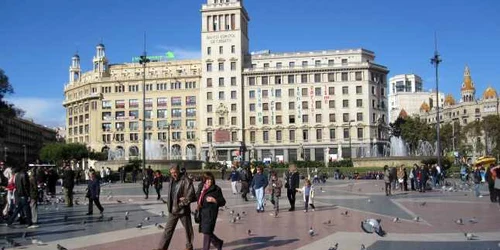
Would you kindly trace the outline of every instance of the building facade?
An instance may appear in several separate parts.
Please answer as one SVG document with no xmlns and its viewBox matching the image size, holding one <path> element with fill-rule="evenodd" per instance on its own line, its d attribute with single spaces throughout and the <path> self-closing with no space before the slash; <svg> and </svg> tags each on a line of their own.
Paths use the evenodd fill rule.
<svg viewBox="0 0 500 250">
<path fill-rule="evenodd" d="M 387 68 L 375 63 L 375 53 L 368 50 L 356 49 L 277 53 L 265 51 L 250 54 L 248 29 L 250 18 L 241 0 L 209 0 L 201 7 L 201 59 L 192 61 L 177 60 L 148 63 L 146 69 L 146 110 L 151 112 L 145 114 L 148 143 L 157 144 L 166 149 L 166 154 L 175 158 L 217 161 L 229 161 L 237 159 L 244 155 L 245 159 L 287 161 L 302 159 L 322 161 L 331 154 L 340 157 L 362 156 L 363 149 L 387 143 L 385 130 L 387 126 Z M 81 74 L 79 56 L 74 56 L 70 71 L 70 82 L 65 86 L 67 117 L 67 141 L 85 143 L 95 150 L 111 150 L 111 158 L 117 156 L 124 159 L 141 155 L 141 127 L 138 123 L 144 116 L 139 112 L 142 108 L 142 65 L 135 63 L 109 65 L 104 52 L 104 45 L 97 45 L 93 71 Z"/>
<path fill-rule="evenodd" d="M 438 96 L 437 96 L 435 91 L 423 91 L 423 82 L 420 76 L 413 74 L 403 74 L 399 75 L 395 75 L 389 79 L 390 92 L 389 97 L 389 122 L 393 122 L 403 113 L 410 116 L 418 115 L 422 106 L 427 107 L 430 109 L 435 108 L 436 99 L 439 99 L 439 106 L 442 107 L 444 103 L 445 96 L 441 91 Z"/>
<path fill-rule="evenodd" d="M 0 120 L 3 135 L 0 138 L 0 157 L 1 161 L 13 162 L 12 164 L 32 163 L 39 159 L 39 152 L 44 145 L 48 143 L 56 142 L 56 131 L 33 122 L 32 121 L 19 118 L 6 118 L 2 117 Z"/>
</svg>

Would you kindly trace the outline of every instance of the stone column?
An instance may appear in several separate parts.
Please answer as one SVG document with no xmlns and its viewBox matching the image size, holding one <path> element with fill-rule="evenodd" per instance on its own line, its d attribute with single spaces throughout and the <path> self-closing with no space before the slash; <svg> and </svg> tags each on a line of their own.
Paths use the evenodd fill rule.
<svg viewBox="0 0 500 250">
<path fill-rule="evenodd" d="M 285 148 L 283 152 L 284 152 L 284 158 L 283 158 L 285 163 L 289 161 L 289 159 L 288 155 L 289 157 L 288 148 Z"/>
</svg>

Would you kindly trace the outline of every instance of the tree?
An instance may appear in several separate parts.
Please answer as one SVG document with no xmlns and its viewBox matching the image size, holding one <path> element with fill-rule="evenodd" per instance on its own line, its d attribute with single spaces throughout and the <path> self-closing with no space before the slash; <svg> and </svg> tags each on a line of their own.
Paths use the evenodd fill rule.
<svg viewBox="0 0 500 250">
<path fill-rule="evenodd" d="M 481 137 L 483 133 L 482 132 L 482 121 L 473 121 L 465 126 L 463 130 L 465 143 L 466 143 L 472 146 L 473 150 L 473 152 L 480 153 L 484 150 L 484 145 L 482 142 Z"/>
<path fill-rule="evenodd" d="M 500 154 L 500 117 L 496 115 L 490 115 L 485 117 L 484 117 L 481 124 L 484 132 L 484 136 L 486 154 L 495 155 L 496 155 Z"/>
<path fill-rule="evenodd" d="M 70 144 L 56 143 L 46 144 L 41 150 L 40 153 L 40 158 L 42 161 L 51 162 L 58 164 L 60 164 L 64 161 L 70 161 L 72 160 L 79 161 L 89 156 L 88 150 L 86 146 L 82 144 L 78 144 L 74 143 Z"/>
<path fill-rule="evenodd" d="M 407 117 L 404 122 L 400 124 L 401 134 L 402 139 L 409 144 L 410 148 L 410 152 L 414 154 L 418 148 L 420 141 L 427 141 L 433 144 L 436 140 L 434 131 L 435 129 L 424 121 L 421 121 L 419 117 Z"/>
</svg>

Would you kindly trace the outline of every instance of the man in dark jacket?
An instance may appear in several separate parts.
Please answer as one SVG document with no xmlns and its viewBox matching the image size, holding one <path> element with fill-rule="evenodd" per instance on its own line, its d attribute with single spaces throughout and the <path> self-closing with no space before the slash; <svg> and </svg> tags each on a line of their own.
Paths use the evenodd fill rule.
<svg viewBox="0 0 500 250">
<path fill-rule="evenodd" d="M 66 166 L 65 169 L 63 177 L 63 185 L 65 193 L 66 206 L 68 207 L 72 207 L 73 205 L 73 191 L 75 183 L 74 181 L 75 179 L 75 173 L 71 168 L 70 166 Z"/>
<path fill-rule="evenodd" d="M 289 170 L 286 175 L 285 186 L 287 190 L 287 197 L 289 201 L 291 207 L 288 211 L 294 211 L 295 209 L 296 193 L 297 188 L 299 188 L 300 182 L 300 178 L 295 166 L 290 166 Z"/>
<path fill-rule="evenodd" d="M 170 168 L 171 179 L 167 187 L 167 193 L 169 197 L 167 201 L 168 214 L 167 221 L 162 239 L 160 240 L 159 249 L 168 249 L 170 244 L 171 239 L 178 221 L 179 219 L 186 231 L 186 237 L 187 241 L 186 245 L 186 249 L 191 250 L 194 248 L 192 243 L 194 238 L 193 228 L 191 220 L 191 214 L 190 203 L 196 201 L 196 196 L 192 181 L 185 176 L 179 177 L 180 170 L 178 166 L 174 166 Z"/>
<path fill-rule="evenodd" d="M 491 172 L 491 169 L 495 167 L 495 166 L 496 165 L 492 164 L 488 167 L 487 168 L 485 174 L 486 174 L 485 178 L 488 185 L 489 192 L 490 196 L 490 201 L 494 203 L 498 202 L 497 201 L 497 198 L 495 192 L 494 186 L 495 182 L 495 178 Z"/>
<path fill-rule="evenodd" d="M 92 215 L 93 213 L 93 203 L 95 203 L 96 207 L 100 210 L 100 214 L 101 218 L 103 216 L 103 212 L 104 210 L 100 203 L 99 199 L 100 193 L 100 184 L 96 177 L 96 173 L 92 171 L 91 176 L 91 178 L 88 185 L 88 189 L 87 196 L 89 200 L 88 213 L 85 215 Z"/>
<path fill-rule="evenodd" d="M 39 227 L 37 226 L 38 222 L 37 217 L 38 197 L 38 187 L 36 177 L 35 178 L 36 169 L 33 169 L 28 172 L 29 177 L 30 189 L 30 202 L 31 214 L 32 224 L 33 224 L 32 228 Z"/>
<path fill-rule="evenodd" d="M 6 223 L 10 226 L 16 218 L 17 218 L 18 214 L 26 216 L 24 222 L 28 224 L 28 228 L 32 226 L 31 215 L 31 210 L 29 205 L 30 189 L 30 185 L 28 177 L 23 167 L 17 167 L 14 172 L 15 172 L 15 190 L 14 194 L 15 200 L 16 205 L 13 213 Z"/>
<path fill-rule="evenodd" d="M 257 172 L 255 176 L 253 177 L 251 185 L 250 185 L 254 191 L 255 189 L 255 194 L 257 205 L 256 209 L 258 213 L 264 212 L 264 206 L 265 196 L 264 191 L 268 184 L 268 180 L 267 176 L 265 176 L 263 172 L 263 168 L 260 166 L 258 167 L 257 168 Z"/>
</svg>

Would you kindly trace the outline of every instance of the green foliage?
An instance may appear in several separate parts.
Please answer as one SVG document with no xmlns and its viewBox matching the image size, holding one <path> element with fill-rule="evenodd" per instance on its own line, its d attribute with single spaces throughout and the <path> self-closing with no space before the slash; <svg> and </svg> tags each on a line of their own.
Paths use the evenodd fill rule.
<svg viewBox="0 0 500 250">
<path fill-rule="evenodd" d="M 41 150 L 40 153 L 40 160 L 47 162 L 59 163 L 63 161 L 69 161 L 74 160 L 79 161 L 84 158 L 87 158 L 89 154 L 88 150 L 86 146 L 82 144 L 78 144 L 74 143 L 70 144 L 56 143 L 46 144 Z"/>
<path fill-rule="evenodd" d="M 221 168 L 225 166 L 218 162 L 206 162 L 205 165 L 205 169 L 210 170 L 215 170 L 219 169 L 217 170 L 223 169 Z"/>
<path fill-rule="evenodd" d="M 449 169 L 453 164 L 453 158 L 447 157 L 442 157 L 441 160 L 441 164 L 444 169 Z M 423 159 L 421 162 L 422 164 L 431 166 L 432 165 L 437 164 L 437 157 L 428 157 L 430 158 Z"/>
<path fill-rule="evenodd" d="M 280 162 L 272 162 L 270 165 L 270 167 L 274 169 L 279 168 L 281 168 L 288 169 L 289 165 L 288 163 Z"/>
<path fill-rule="evenodd" d="M 88 155 L 89 159 L 100 161 L 104 161 L 108 160 L 108 154 L 105 152 L 100 152 L 91 151 Z"/>
<path fill-rule="evenodd" d="M 294 163 L 297 167 L 298 168 L 321 168 L 325 167 L 325 166 L 324 162 L 316 161 L 295 161 Z"/>
<path fill-rule="evenodd" d="M 328 163 L 328 167 L 337 167 L 335 168 L 344 167 L 353 167 L 353 163 L 352 160 L 348 159 L 344 159 L 342 160 L 330 162 Z"/>
<path fill-rule="evenodd" d="M 131 172 L 135 169 L 136 170 L 140 170 L 141 168 L 142 161 L 139 159 L 130 159 L 127 165 L 125 165 L 125 171 L 127 172 Z"/>
<path fill-rule="evenodd" d="M 421 121 L 419 117 L 408 117 L 400 124 L 401 130 L 401 136 L 403 140 L 409 144 L 410 148 L 410 152 L 415 152 L 418 147 L 419 141 L 428 141 L 432 143 L 436 141 L 435 131 L 434 127 L 428 125 L 425 121 Z"/>
</svg>

